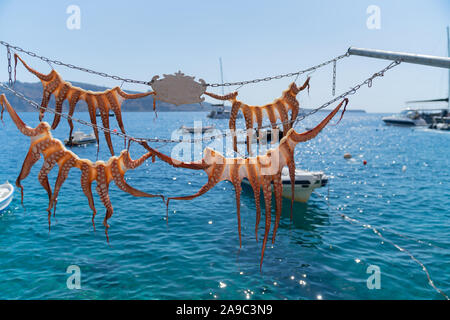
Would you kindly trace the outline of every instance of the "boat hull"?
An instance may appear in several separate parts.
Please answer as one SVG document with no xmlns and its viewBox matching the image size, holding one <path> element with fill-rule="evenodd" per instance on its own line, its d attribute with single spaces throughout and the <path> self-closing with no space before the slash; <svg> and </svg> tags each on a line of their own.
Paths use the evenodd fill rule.
<svg viewBox="0 0 450 320">
<path fill-rule="evenodd" d="M 96 143 L 96 139 L 92 139 L 80 141 L 73 141 L 73 139 L 71 143 L 67 138 L 65 141 L 64 140 L 66 146 L 80 146 L 89 144 Z"/>
<path fill-rule="evenodd" d="M 391 117 L 385 117 L 381 119 L 383 120 L 383 122 L 388 125 L 401 126 L 411 127 L 414 126 L 426 126 L 428 125 L 425 120 L 421 119 L 414 120 L 412 119 L 407 119 Z"/>
</svg>

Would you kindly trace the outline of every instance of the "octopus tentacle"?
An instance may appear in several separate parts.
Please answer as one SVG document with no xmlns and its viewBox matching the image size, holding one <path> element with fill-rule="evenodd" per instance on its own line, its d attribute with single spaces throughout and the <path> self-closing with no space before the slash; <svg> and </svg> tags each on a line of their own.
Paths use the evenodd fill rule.
<svg viewBox="0 0 450 320">
<path fill-rule="evenodd" d="M 69 111 L 68 115 L 69 115 L 68 119 L 68 123 L 70 128 L 69 137 L 69 142 L 72 143 L 72 137 L 73 129 L 74 129 L 72 117 L 74 113 L 76 105 L 78 102 L 80 98 L 80 91 L 77 91 L 72 89 L 70 93 L 69 92 L 70 97 L 69 102 Z"/>
<path fill-rule="evenodd" d="M 241 108 L 243 112 L 245 120 L 247 132 L 246 136 L 247 150 L 249 156 L 252 156 L 251 147 L 251 143 L 252 133 L 253 133 L 251 130 L 253 126 L 253 115 L 249 106 L 244 105 Z M 237 150 L 238 149 L 234 150 L 237 151 Z"/>
<path fill-rule="evenodd" d="M 54 129 L 57 127 L 60 121 L 61 117 L 60 113 L 62 113 L 63 103 L 67 96 L 69 92 L 70 88 L 69 84 L 65 83 L 59 92 L 56 98 L 55 107 L 56 113 L 51 127 Z"/>
<path fill-rule="evenodd" d="M 160 152 L 156 149 L 152 148 L 144 141 L 140 141 L 139 143 L 146 149 L 156 156 L 160 159 L 174 167 L 189 168 L 187 169 L 198 170 L 205 170 L 210 167 L 210 164 L 207 164 L 203 159 L 199 161 L 188 162 L 184 162 L 176 159 L 174 159 Z"/>
<path fill-rule="evenodd" d="M 94 219 L 97 213 L 97 211 L 95 207 L 94 202 L 92 191 L 92 183 L 96 178 L 96 172 L 91 164 L 86 161 L 80 161 L 81 177 L 81 185 L 83 192 L 84 193 L 88 200 L 89 206 L 91 209 L 93 213 L 92 218 L 92 223 L 95 231 L 95 224 Z"/>
<path fill-rule="evenodd" d="M 121 109 L 121 105 L 120 103 L 113 94 L 112 92 L 106 92 L 106 97 L 111 108 L 115 115 L 117 122 L 122 133 L 126 134 L 125 130 L 122 117 Z"/>
<path fill-rule="evenodd" d="M 121 158 L 123 159 L 123 162 L 127 170 L 130 169 L 134 169 L 138 167 L 143 164 L 145 160 L 147 160 L 149 157 L 153 157 L 153 152 L 149 152 L 145 154 L 139 158 L 134 160 L 132 159 L 131 158 L 129 153 L 127 150 L 123 150 L 121 154 Z"/>
<path fill-rule="evenodd" d="M 104 102 L 102 97 L 98 95 L 95 96 L 96 99 L 98 108 L 100 111 L 101 118 L 103 127 L 107 128 L 111 127 L 109 125 L 109 111 Z M 111 133 L 108 131 L 104 131 L 105 139 L 109 148 L 111 155 L 114 155 L 114 150 L 111 139 Z"/>
<path fill-rule="evenodd" d="M 275 242 L 276 234 L 281 217 L 282 209 L 282 189 L 283 187 L 281 177 L 281 172 L 279 173 L 274 175 L 273 178 L 273 182 L 274 192 L 276 204 L 276 217 L 273 231 L 272 236 L 272 244 Z"/>
<path fill-rule="evenodd" d="M 286 162 L 288 169 L 290 179 L 291 189 L 291 198 L 290 209 L 291 215 L 290 214 L 291 221 L 293 218 L 293 209 L 295 190 L 295 169 L 296 171 L 294 156 L 294 151 L 290 146 L 288 143 L 284 143 L 280 145 L 280 151 Z"/>
<path fill-rule="evenodd" d="M 260 197 L 261 187 L 258 174 L 257 172 L 258 168 L 257 169 L 257 164 L 247 164 L 247 171 L 248 179 L 252 188 L 254 195 L 256 210 L 255 236 L 257 242 L 258 240 L 258 227 L 260 222 L 261 214 Z"/>
<path fill-rule="evenodd" d="M 232 106 L 230 113 L 229 127 L 232 133 L 233 137 L 233 150 L 237 151 L 237 145 L 236 126 L 236 120 L 240 109 L 242 104 L 238 101 L 233 99 Z"/>
<path fill-rule="evenodd" d="M 96 106 L 94 97 L 90 94 L 87 94 L 85 98 L 88 106 L 88 109 L 91 122 L 93 125 L 93 129 L 96 140 L 97 146 L 97 155 L 98 157 L 99 149 L 99 135 L 97 126 L 96 115 Z"/>
<path fill-rule="evenodd" d="M 126 99 L 136 99 L 144 97 L 151 95 L 155 95 L 156 93 L 152 91 L 147 92 L 143 93 L 130 94 L 123 91 L 118 87 L 116 87 L 116 92 L 122 97 Z"/>
<path fill-rule="evenodd" d="M 17 178 L 15 183 L 18 188 L 20 189 L 21 193 L 21 203 L 23 207 L 24 192 L 24 188 L 21 184 L 21 180 L 24 180 L 29 174 L 33 165 L 40 159 L 40 154 L 35 152 L 31 149 L 27 154 L 18 177 Z"/>
<path fill-rule="evenodd" d="M 232 166 L 230 174 L 230 179 L 235 189 L 236 204 L 237 210 L 237 218 L 238 226 L 239 242 L 240 248 L 242 247 L 241 232 L 241 226 L 240 205 L 240 195 L 242 191 L 241 181 L 239 177 L 239 173 L 240 165 L 236 163 L 236 165 Z"/>
<path fill-rule="evenodd" d="M 36 76 L 42 81 L 49 81 L 54 77 L 54 73 L 53 69 L 49 74 L 46 75 L 41 73 L 30 67 L 26 64 L 24 60 L 23 60 L 16 54 L 14 54 L 15 62 L 16 66 L 17 64 L 17 59 L 19 59 L 26 69 L 30 72 Z"/>
<path fill-rule="evenodd" d="M 277 128 L 276 121 L 277 117 L 276 116 L 273 108 L 272 105 L 265 105 L 267 106 L 263 106 L 263 109 L 266 113 L 268 117 L 271 124 L 271 128 L 273 129 L 275 129 Z"/>
<path fill-rule="evenodd" d="M 257 124 L 257 131 L 258 143 L 260 143 L 261 136 L 261 130 L 262 126 L 263 116 L 261 108 L 256 107 L 255 109 L 255 106 L 252 110 L 255 115 Z"/>
<path fill-rule="evenodd" d="M 54 187 L 54 191 L 49 203 L 48 209 L 49 215 L 53 206 L 54 208 L 54 217 L 56 213 L 56 206 L 59 192 L 63 184 L 67 178 L 70 170 L 72 167 L 76 166 L 77 162 L 77 157 L 69 151 L 64 151 L 64 154 L 58 162 L 59 169 L 57 178 Z"/>
<path fill-rule="evenodd" d="M 215 99 L 220 100 L 231 100 L 236 98 L 238 94 L 238 92 L 229 93 L 229 94 L 221 96 L 213 93 L 205 92 L 203 93 Z"/>
<path fill-rule="evenodd" d="M 291 134 L 290 139 L 294 142 L 296 143 L 303 142 L 310 140 L 317 136 L 321 131 L 331 120 L 339 110 L 344 103 L 344 112 L 346 107 L 348 103 L 348 99 L 346 97 L 323 121 L 318 125 L 314 128 L 305 132 L 301 133 L 297 133 L 295 130 L 291 129 Z"/>
<path fill-rule="evenodd" d="M 279 116 L 283 124 L 283 132 L 287 132 L 288 128 L 289 130 L 290 128 L 288 121 L 288 114 L 284 104 L 280 101 L 279 100 L 275 103 L 275 107 L 279 114 Z"/>
<path fill-rule="evenodd" d="M 212 173 L 209 177 L 207 183 L 203 186 L 201 188 L 196 194 L 188 196 L 169 197 L 166 204 L 168 205 L 170 200 L 191 200 L 202 195 L 214 187 L 221 180 L 219 180 L 225 168 L 225 164 L 214 164 L 211 169 Z"/>
<path fill-rule="evenodd" d="M 307 77 L 307 78 L 303 85 L 299 87 L 294 82 L 292 87 L 291 90 L 294 95 L 297 95 L 298 93 L 306 88 L 309 90 L 310 86 L 309 81 L 310 83 L 310 77 Z"/>
<path fill-rule="evenodd" d="M 124 178 L 124 175 L 127 169 L 133 169 L 137 167 L 143 163 L 145 159 L 146 159 L 152 155 L 150 152 L 146 154 L 140 158 L 136 160 L 131 160 L 128 151 L 123 151 L 120 158 L 113 160 L 111 164 L 111 171 L 112 177 L 114 181 L 118 188 L 134 196 L 139 197 L 150 197 L 148 198 L 158 197 L 162 198 L 163 202 L 165 202 L 164 195 L 155 194 L 150 194 L 139 190 L 134 188 L 127 184 Z M 120 161 L 121 157 L 124 165 L 124 167 L 120 165 Z M 129 158 L 126 160 L 124 159 Z"/>
<path fill-rule="evenodd" d="M 106 171 L 106 167 L 104 163 L 96 163 L 97 175 L 97 185 L 96 190 L 100 197 L 101 201 L 107 210 L 102 224 L 106 227 L 105 232 L 107 235 L 107 230 L 109 227 L 107 220 L 113 215 L 113 210 L 108 191 L 109 191 L 109 183 Z"/>
<path fill-rule="evenodd" d="M 50 100 L 51 95 L 55 92 L 59 91 L 58 87 L 61 83 L 62 84 L 60 79 L 58 78 L 60 77 L 57 77 L 51 81 L 47 84 L 43 82 L 43 95 L 41 103 L 41 106 L 39 110 L 39 121 L 42 121 L 45 112 L 48 106 L 48 104 Z M 55 116 L 56 118 L 56 113 Z"/>
<path fill-rule="evenodd" d="M 29 137 L 33 137 L 41 134 L 45 131 L 49 129 L 49 125 L 45 123 L 40 123 L 36 128 L 32 128 L 26 125 L 21 119 L 16 112 L 9 103 L 5 95 L 1 93 L 0 98 L 0 104 L 2 108 L 0 119 L 3 120 L 3 114 L 5 107 L 9 114 L 11 118 L 18 129 L 21 133 Z"/>
<path fill-rule="evenodd" d="M 40 171 L 38 175 L 38 179 L 40 183 L 44 188 L 47 191 L 49 200 L 50 202 L 52 195 L 52 193 L 50 185 L 49 186 L 48 175 L 49 173 L 56 164 L 58 159 L 56 159 L 60 156 L 59 152 L 51 154 L 49 157 L 46 158 Z"/>
</svg>

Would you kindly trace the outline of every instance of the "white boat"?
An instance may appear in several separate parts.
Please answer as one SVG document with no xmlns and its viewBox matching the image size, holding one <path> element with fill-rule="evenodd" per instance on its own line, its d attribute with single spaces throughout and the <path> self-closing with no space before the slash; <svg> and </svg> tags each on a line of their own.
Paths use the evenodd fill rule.
<svg viewBox="0 0 450 320">
<path fill-rule="evenodd" d="M 429 107 L 425 108 L 416 108 L 418 107 L 409 108 L 401 112 L 400 115 L 396 115 L 382 118 L 385 123 L 389 125 L 414 126 L 428 126 L 432 129 L 445 130 L 450 130 L 449 116 L 450 110 L 450 70 L 449 68 L 448 89 L 448 97 L 446 98 L 407 101 L 406 103 L 415 106 L 432 103 L 437 107 L 430 109 Z M 450 27 L 447 27 L 447 35 L 448 57 L 450 57 Z M 442 107 L 438 107 L 437 103 L 447 102 L 447 108 Z"/>
<path fill-rule="evenodd" d="M 7 180 L 6 183 L 0 185 L 0 212 L 4 211 L 7 208 L 11 202 L 13 198 L 14 191 L 14 187 Z"/>
<path fill-rule="evenodd" d="M 204 133 L 208 130 L 216 129 L 214 125 L 201 127 L 195 128 L 197 127 L 187 127 L 183 125 L 180 127 L 180 131 L 181 130 L 184 132 L 192 134 L 198 132 Z"/>
<path fill-rule="evenodd" d="M 314 189 L 326 186 L 328 182 L 328 177 L 322 171 L 316 172 L 311 172 L 303 170 L 296 169 L 295 174 L 295 182 L 294 197 L 294 201 L 304 203 L 308 201 L 312 192 L 314 191 Z M 282 170 L 282 178 L 283 188 L 282 195 L 284 198 L 291 199 L 291 183 L 288 168 L 284 167 Z M 243 184 L 250 187 L 250 183 L 247 179 L 243 179 Z"/>
<path fill-rule="evenodd" d="M 406 126 L 426 126 L 428 125 L 426 121 L 422 118 L 418 110 L 408 109 L 404 110 L 399 114 L 396 114 L 391 116 L 383 117 L 382 119 L 387 125 Z"/>
<path fill-rule="evenodd" d="M 224 104 L 214 104 L 211 106 L 216 107 L 216 110 L 211 110 L 209 114 L 207 116 L 208 118 L 217 119 L 229 119 L 231 114 L 231 110 L 225 108 Z M 242 118 L 243 117 L 241 113 L 238 113 L 236 117 L 238 119 Z"/>
<path fill-rule="evenodd" d="M 77 131 L 73 133 L 72 139 L 65 139 L 64 141 L 65 145 L 70 146 L 76 146 L 88 144 L 92 143 L 96 143 L 96 138 L 94 134 L 95 133 L 88 134 L 84 134 L 86 133 L 79 131 Z"/>
<path fill-rule="evenodd" d="M 115 115 L 111 110 L 108 115 L 110 116 L 108 117 L 115 117 Z M 97 110 L 96 113 L 96 117 L 101 117 L 101 115 L 100 111 Z"/>
</svg>

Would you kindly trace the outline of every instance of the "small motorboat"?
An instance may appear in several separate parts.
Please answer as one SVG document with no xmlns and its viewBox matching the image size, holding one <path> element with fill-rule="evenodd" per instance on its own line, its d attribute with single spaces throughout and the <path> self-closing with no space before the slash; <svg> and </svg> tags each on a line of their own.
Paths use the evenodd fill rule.
<svg viewBox="0 0 450 320">
<path fill-rule="evenodd" d="M 428 126 L 427 122 L 423 119 L 418 111 L 419 110 L 407 109 L 403 110 L 400 114 L 384 117 L 382 119 L 387 125 L 404 126 Z"/>
<path fill-rule="evenodd" d="M 64 142 L 66 146 L 77 146 L 89 144 L 94 143 L 96 143 L 96 138 L 94 134 L 95 133 L 88 134 L 84 134 L 86 133 L 79 131 L 77 131 L 73 133 L 72 139 L 65 139 Z"/>
<path fill-rule="evenodd" d="M 312 172 L 296 169 L 295 174 L 295 182 L 294 197 L 294 201 L 306 203 L 309 199 L 311 194 L 314 190 L 314 189 L 326 186 L 328 182 L 328 177 L 322 171 L 316 172 Z M 283 188 L 282 195 L 284 198 L 291 199 L 291 183 L 288 168 L 284 167 L 282 170 L 282 180 Z M 249 181 L 245 178 L 242 183 L 247 186 L 251 188 Z"/>
<path fill-rule="evenodd" d="M 108 117 L 113 117 L 116 115 L 114 113 L 110 111 L 108 115 L 110 116 Z M 97 110 L 96 115 L 96 117 L 101 117 L 101 115 L 100 111 Z"/>
<path fill-rule="evenodd" d="M 7 180 L 6 183 L 0 185 L 0 212 L 4 211 L 8 207 L 11 202 L 13 198 L 14 191 L 14 187 L 15 186 L 11 185 Z"/>
<path fill-rule="evenodd" d="M 206 132 L 207 130 L 211 130 L 215 128 L 215 126 L 214 125 L 208 126 L 203 127 L 203 126 L 197 128 L 195 127 L 187 127 L 183 125 L 179 128 L 184 132 L 186 132 L 191 134 L 196 133 L 201 131 L 202 134 Z"/>
<path fill-rule="evenodd" d="M 230 119 L 231 111 L 226 109 L 224 105 L 222 104 L 214 104 L 211 106 L 217 107 L 216 110 L 211 110 L 207 117 L 213 119 Z M 236 117 L 238 119 L 242 118 L 243 117 L 241 113 L 238 113 Z"/>
</svg>

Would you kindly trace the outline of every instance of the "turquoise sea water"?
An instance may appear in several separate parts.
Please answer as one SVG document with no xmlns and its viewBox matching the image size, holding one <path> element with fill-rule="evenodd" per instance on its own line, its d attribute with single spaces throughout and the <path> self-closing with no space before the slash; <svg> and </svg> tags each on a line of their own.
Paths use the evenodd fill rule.
<svg viewBox="0 0 450 320">
<path fill-rule="evenodd" d="M 239 251 L 234 191 L 230 183 L 223 182 L 203 196 L 191 201 L 173 201 L 170 206 L 168 225 L 165 220 L 165 207 L 159 199 L 136 198 L 122 192 L 112 183 L 110 193 L 115 212 L 110 221 L 110 245 L 106 242 L 102 222 L 104 209 L 96 194 L 97 230 L 93 232 L 90 209 L 80 187 L 80 173 L 76 168 L 72 170 L 60 193 L 56 216 L 49 233 L 46 211 L 48 201 L 46 193 L 36 180 L 42 160 L 33 169 L 23 184 L 25 188 L 25 211 L 20 204 L 20 195 L 17 190 L 9 210 L 0 214 L 0 298 L 5 299 L 350 299 L 444 299 L 429 283 L 422 266 L 411 258 L 410 253 L 426 267 L 435 285 L 445 293 L 450 295 L 450 134 L 434 131 L 383 126 L 380 115 L 346 113 L 339 126 L 328 126 L 315 140 L 298 145 L 296 149 L 297 167 L 309 170 L 322 170 L 331 177 L 328 187 L 318 189 L 307 204 L 295 204 L 293 223 L 289 218 L 289 201 L 284 201 L 283 216 L 274 245 L 267 248 L 261 273 L 259 269 L 261 242 L 254 241 L 255 205 L 251 191 L 244 189 L 241 199 L 242 247 Z M 186 195 L 195 193 L 207 178 L 203 172 L 171 167 L 157 160 L 127 173 L 129 184 L 143 191 L 171 195 Z M 213 123 L 220 128 L 227 128 L 227 120 L 206 120 L 206 113 L 160 113 L 155 121 L 153 113 L 124 113 L 125 126 L 133 136 L 167 137 L 182 124 L 192 127 L 194 120 L 202 120 L 204 125 Z M 29 146 L 29 139 L 21 135 L 6 114 L 4 125 L 0 125 L 0 140 L 2 144 L 0 167 L 0 182 L 15 181 Z M 67 267 L 75 264 L 81 268 L 81 290 L 69 290 L 66 285 Z M 379 266 L 381 288 L 369 290 L 367 286 L 369 265 Z M 72 149 L 81 157 L 95 160 L 96 145 Z M 299 129 L 315 126 L 326 114 L 320 113 L 301 122 Z M 63 140 L 68 134 L 68 124 L 63 119 L 54 136 Z M 31 126 L 37 125 L 37 113 L 22 113 L 23 120 Z M 107 147 L 102 136 L 99 159 L 110 158 Z M 145 152 L 139 145 L 132 145 L 131 154 L 135 158 Z M 123 141 L 113 137 L 117 153 L 123 146 Z M 163 152 L 170 153 L 171 146 L 156 144 Z M 353 160 L 345 160 L 342 155 L 347 152 L 353 154 Z M 354 222 L 342 218 L 341 214 L 359 221 Z M 111 118 L 112 127 L 116 128 L 115 118 Z M 51 121 L 52 117 L 47 113 L 45 120 Z M 87 114 L 76 115 L 87 120 Z M 263 235 L 263 222 L 258 233 Z M 50 177 L 54 181 L 57 170 Z"/>
</svg>

